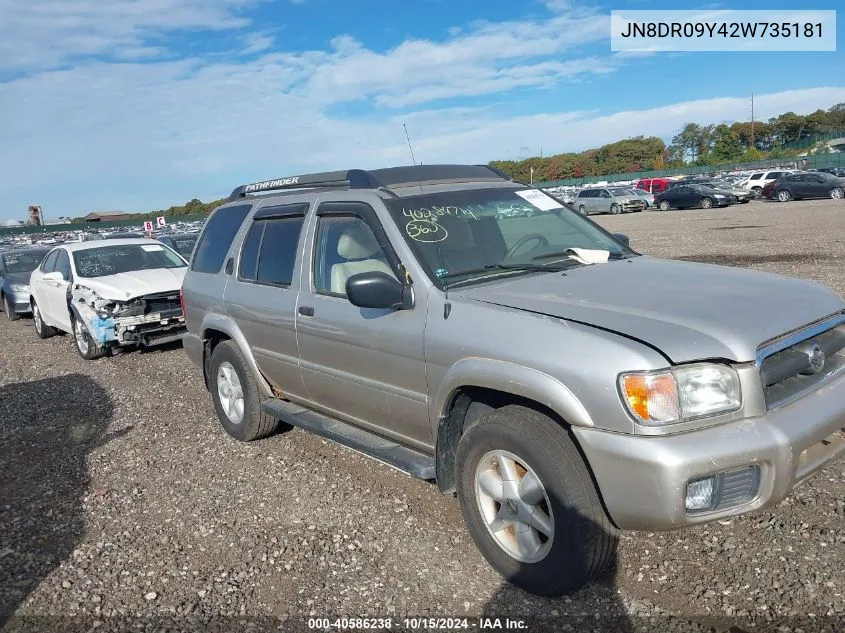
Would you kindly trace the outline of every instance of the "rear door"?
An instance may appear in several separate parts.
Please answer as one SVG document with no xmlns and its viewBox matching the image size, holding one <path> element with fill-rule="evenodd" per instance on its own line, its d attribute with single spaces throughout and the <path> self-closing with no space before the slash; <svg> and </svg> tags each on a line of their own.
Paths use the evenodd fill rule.
<svg viewBox="0 0 845 633">
<path fill-rule="evenodd" d="M 246 223 L 239 249 L 234 253 L 235 269 L 225 290 L 225 302 L 229 315 L 236 323 L 245 337 L 260 371 L 273 386 L 288 395 L 307 400 L 307 394 L 301 376 L 295 326 L 295 313 L 299 288 L 298 275 L 303 228 L 310 205 L 306 200 L 299 200 L 259 208 Z"/>
</svg>

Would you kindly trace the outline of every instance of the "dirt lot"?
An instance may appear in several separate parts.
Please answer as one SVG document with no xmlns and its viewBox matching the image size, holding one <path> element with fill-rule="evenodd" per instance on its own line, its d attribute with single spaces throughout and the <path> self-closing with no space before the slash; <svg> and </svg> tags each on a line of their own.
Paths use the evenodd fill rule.
<svg viewBox="0 0 845 633">
<path fill-rule="evenodd" d="M 219 426 L 199 375 L 178 346 L 86 363 L 77 355 L 69 335 L 38 341 L 29 319 L 13 323 L 3 320 L 0 331 L 0 626 L 8 614 L 7 630 L 162 630 L 230 630 L 249 627 L 307 630 L 307 616 L 375 616 L 392 618 L 396 630 L 407 616 L 469 617 L 468 629 L 478 629 L 478 616 L 506 616 L 526 622 L 529 630 L 662 630 L 807 631 L 845 631 L 845 461 L 833 464 L 773 511 L 670 534 L 625 533 L 615 570 L 599 582 L 563 599 L 540 599 L 506 586 L 484 561 L 465 532 L 456 500 L 385 466 L 298 430 L 246 446 L 228 438 Z M 720 211 L 655 212 L 595 219 L 606 227 L 628 233 L 634 248 L 651 255 L 750 267 L 825 282 L 845 295 L 845 205 L 840 201 L 780 204 L 757 202 Z"/>
</svg>

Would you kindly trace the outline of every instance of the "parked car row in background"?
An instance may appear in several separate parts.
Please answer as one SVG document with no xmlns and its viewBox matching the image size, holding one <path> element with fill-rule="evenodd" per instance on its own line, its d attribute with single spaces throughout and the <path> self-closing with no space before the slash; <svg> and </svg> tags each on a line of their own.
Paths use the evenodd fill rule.
<svg viewBox="0 0 845 633">
<path fill-rule="evenodd" d="M 202 378 L 223 430 L 240 441 L 261 440 L 281 425 L 313 432 L 457 495 L 469 534 L 490 564 L 510 582 L 534 594 L 555 596 L 577 589 L 613 562 L 620 530 L 667 531 L 723 519 L 772 506 L 845 451 L 841 435 L 845 404 L 845 301 L 834 291 L 810 282 L 748 270 L 658 259 L 635 252 L 624 234 L 611 233 L 583 215 L 643 210 L 645 199 L 628 188 L 599 187 L 582 190 L 577 208 L 480 165 L 420 165 L 309 174 L 241 185 L 211 213 L 188 258 L 178 253 L 179 243 L 125 235 L 0 251 L 11 304 L 28 303 L 38 338 L 71 333 L 80 356 L 89 361 L 124 349 L 179 340 Z M 721 206 L 737 202 L 735 194 L 700 183 L 677 183 L 654 196 L 658 206 Z M 704 306 L 700 288 L 713 290 Z"/>
</svg>

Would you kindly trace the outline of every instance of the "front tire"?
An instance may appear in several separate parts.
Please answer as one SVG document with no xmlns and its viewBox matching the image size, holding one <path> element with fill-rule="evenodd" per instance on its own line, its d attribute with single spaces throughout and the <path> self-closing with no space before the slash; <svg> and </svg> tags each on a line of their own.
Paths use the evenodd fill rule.
<svg viewBox="0 0 845 633">
<path fill-rule="evenodd" d="M 615 558 L 617 533 L 604 512 L 597 490 L 576 446 L 566 430 L 549 417 L 526 407 L 510 405 L 483 415 L 461 438 L 457 453 L 457 489 L 462 512 L 469 532 L 484 557 L 509 582 L 533 594 L 558 597 L 581 587 L 609 565 Z"/>
<path fill-rule="evenodd" d="M 76 347 L 79 354 L 84 360 L 95 360 L 102 357 L 106 354 L 107 349 L 94 340 L 89 331 L 81 319 L 74 315 L 71 322 Z"/>
<path fill-rule="evenodd" d="M 211 360 L 210 386 L 215 409 L 219 420 L 227 433 L 234 438 L 246 442 L 267 437 L 275 431 L 278 425 L 278 421 L 261 410 L 262 399 L 258 385 L 242 353 L 233 341 L 225 341 L 218 344 L 213 350 Z"/>
<path fill-rule="evenodd" d="M 611 205 L 610 209 L 610 213 L 615 215 L 620 213 L 620 206 L 615 203 Z"/>
<path fill-rule="evenodd" d="M 704 197 L 700 202 L 700 207 L 703 209 L 711 209 L 713 206 L 713 202 L 711 198 L 707 197 Z"/>
<path fill-rule="evenodd" d="M 40 309 L 34 299 L 33 299 L 31 304 L 33 317 L 34 328 L 39 338 L 44 339 L 51 338 L 57 334 L 57 330 L 51 326 L 47 325 L 43 320 L 41 316 Z"/>
<path fill-rule="evenodd" d="M 836 187 L 831 190 L 830 195 L 831 199 L 843 199 L 845 196 L 845 189 L 838 187 Z"/>
<path fill-rule="evenodd" d="M 9 301 L 8 296 L 3 295 L 3 308 L 6 314 L 9 321 L 15 321 L 20 319 L 20 315 L 17 314 L 14 310 L 14 308 Z"/>
</svg>

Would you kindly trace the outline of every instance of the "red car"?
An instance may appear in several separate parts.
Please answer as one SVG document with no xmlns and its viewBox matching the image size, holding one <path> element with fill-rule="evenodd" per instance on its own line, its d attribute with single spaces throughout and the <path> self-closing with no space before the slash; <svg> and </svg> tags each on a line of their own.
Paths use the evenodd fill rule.
<svg viewBox="0 0 845 633">
<path fill-rule="evenodd" d="M 761 192 L 760 197 L 772 198 L 778 186 L 778 180 L 773 180 L 764 185 Z"/>
</svg>

